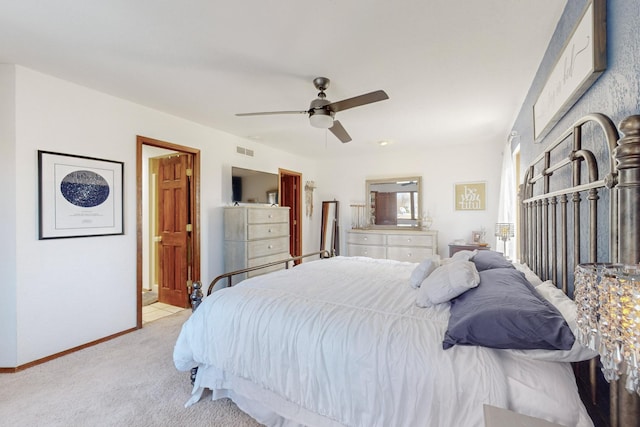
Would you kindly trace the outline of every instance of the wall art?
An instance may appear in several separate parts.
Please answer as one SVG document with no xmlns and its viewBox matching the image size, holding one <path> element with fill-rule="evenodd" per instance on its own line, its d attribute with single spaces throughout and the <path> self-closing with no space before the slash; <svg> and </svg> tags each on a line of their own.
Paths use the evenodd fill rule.
<svg viewBox="0 0 640 427">
<path fill-rule="evenodd" d="M 605 70 L 607 65 L 606 44 L 606 0 L 593 0 L 588 3 L 582 16 L 563 48 L 533 107 L 534 131 L 534 139 L 539 140 L 546 135 Z"/>
<path fill-rule="evenodd" d="M 123 222 L 123 162 L 99 159 L 90 157 L 58 153 L 38 150 L 39 191 L 39 240 L 47 239 L 112 235 L 124 234 Z"/>
<path fill-rule="evenodd" d="M 455 205 L 455 210 L 462 211 L 486 210 L 486 184 L 483 182 L 471 182 L 469 183 L 456 183 L 454 191 Z"/>
</svg>

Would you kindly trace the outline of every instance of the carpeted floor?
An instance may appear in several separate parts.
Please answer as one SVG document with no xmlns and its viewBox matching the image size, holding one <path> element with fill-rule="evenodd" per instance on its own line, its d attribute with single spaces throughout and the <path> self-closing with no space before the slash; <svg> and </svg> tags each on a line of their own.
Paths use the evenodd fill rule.
<svg viewBox="0 0 640 427">
<path fill-rule="evenodd" d="M 0 374 L 0 426 L 48 427 L 121 426 L 134 427 L 185 426 L 255 427 L 260 425 L 240 410 L 228 399 L 213 401 L 205 398 L 190 408 L 183 408 L 191 393 L 189 373 L 176 371 L 172 358 L 173 347 L 182 324 L 190 314 L 190 310 L 185 310 L 150 323 L 142 329 L 14 374 Z"/>
</svg>

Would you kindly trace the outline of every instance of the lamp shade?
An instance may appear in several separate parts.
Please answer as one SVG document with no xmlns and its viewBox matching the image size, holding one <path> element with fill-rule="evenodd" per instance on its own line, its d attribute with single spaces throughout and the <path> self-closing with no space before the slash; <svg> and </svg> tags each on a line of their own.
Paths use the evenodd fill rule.
<svg viewBox="0 0 640 427">
<path fill-rule="evenodd" d="M 578 341 L 599 353 L 604 376 L 607 381 L 617 380 L 625 374 L 625 388 L 630 392 L 640 394 L 640 271 L 639 265 L 606 264 L 592 263 L 578 265 L 575 270 L 574 279 L 575 286 L 574 297 L 577 307 L 577 337 Z"/>
<path fill-rule="evenodd" d="M 505 241 L 514 236 L 514 223 L 496 223 L 495 228 L 495 236 Z"/>
<path fill-rule="evenodd" d="M 313 127 L 327 129 L 333 127 L 333 118 L 331 114 L 327 111 L 323 110 L 316 110 L 310 115 L 309 120 L 310 118 L 310 123 Z"/>
</svg>

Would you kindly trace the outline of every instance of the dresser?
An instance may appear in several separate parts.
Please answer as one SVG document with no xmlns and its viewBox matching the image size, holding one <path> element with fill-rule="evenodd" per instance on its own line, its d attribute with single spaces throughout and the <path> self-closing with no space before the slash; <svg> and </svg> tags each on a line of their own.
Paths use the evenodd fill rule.
<svg viewBox="0 0 640 427">
<path fill-rule="evenodd" d="M 431 255 L 437 254 L 438 242 L 437 240 L 438 232 L 434 230 L 425 231 L 403 230 L 398 229 L 388 230 L 377 230 L 369 229 L 367 230 L 355 229 L 347 231 L 347 252 L 349 256 L 365 256 L 375 258 L 412 262 L 421 262 L 427 257 Z"/>
<path fill-rule="evenodd" d="M 285 259 L 290 258 L 289 239 L 289 207 L 249 206 L 224 207 L 224 250 L 225 272 L 229 272 Z M 247 278 L 284 268 L 284 264 L 251 272 L 233 277 L 233 285 Z"/>
</svg>

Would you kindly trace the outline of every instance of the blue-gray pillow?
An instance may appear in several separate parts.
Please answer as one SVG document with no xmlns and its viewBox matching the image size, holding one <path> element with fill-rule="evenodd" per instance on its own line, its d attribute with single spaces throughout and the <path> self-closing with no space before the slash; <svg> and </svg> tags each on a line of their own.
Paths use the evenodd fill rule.
<svg viewBox="0 0 640 427">
<path fill-rule="evenodd" d="M 537 293 L 522 273 L 513 268 L 496 268 L 479 272 L 480 284 L 451 301 L 449 325 L 442 344 L 444 349 L 457 345 L 473 345 L 504 349 L 526 349 L 569 350 L 576 339 L 566 321 L 556 308 Z"/>
<path fill-rule="evenodd" d="M 504 254 L 489 250 L 478 250 L 477 252 L 470 260 L 476 264 L 476 268 L 479 272 L 490 269 L 501 268 L 515 268 L 511 262 L 502 255 Z"/>
</svg>

